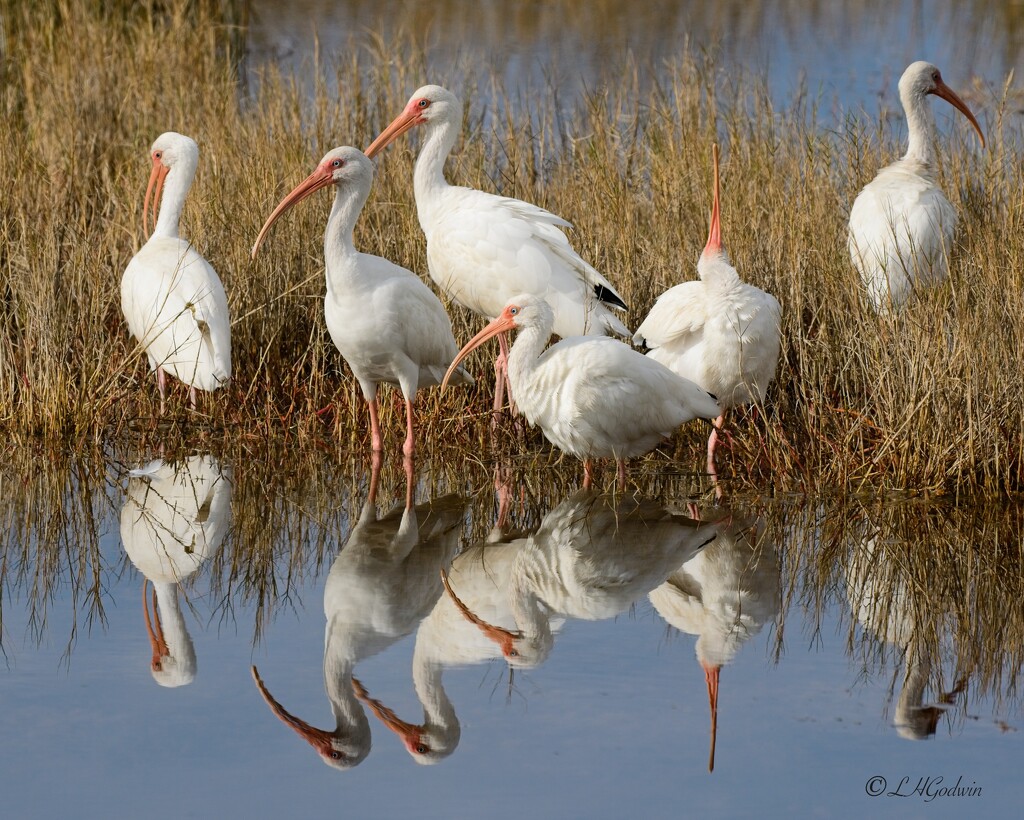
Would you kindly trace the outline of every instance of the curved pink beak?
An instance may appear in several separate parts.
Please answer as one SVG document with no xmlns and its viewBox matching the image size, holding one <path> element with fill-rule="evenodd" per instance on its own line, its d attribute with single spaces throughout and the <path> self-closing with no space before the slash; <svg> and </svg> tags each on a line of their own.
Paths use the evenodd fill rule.
<svg viewBox="0 0 1024 820">
<path fill-rule="evenodd" d="M 703 252 L 704 256 L 721 253 L 720 197 L 719 149 L 717 144 L 713 144 L 714 185 L 713 201 L 708 241 Z"/>
<path fill-rule="evenodd" d="M 283 722 L 291 728 L 312 746 L 321 756 L 332 757 L 339 754 L 331 742 L 336 736 L 332 733 L 312 726 L 306 722 L 288 712 L 268 691 L 259 675 L 257 668 L 253 665 L 250 672 L 261 694 L 273 713 Z"/>
<path fill-rule="evenodd" d="M 163 184 L 170 169 L 161 160 L 154 157 L 153 164 L 145 196 L 143 217 L 144 225 L 144 235 L 148 236 L 150 232 L 148 215 L 150 207 L 150 203 L 152 199 L 153 227 L 155 231 Z"/>
<path fill-rule="evenodd" d="M 720 667 L 701 663 L 705 671 L 711 717 L 711 732 L 709 762 L 708 772 L 713 772 L 714 768 L 717 728 L 717 711 L 719 684 Z"/>
<path fill-rule="evenodd" d="M 251 251 L 251 258 L 254 259 L 270 228 L 280 216 L 300 201 L 317 191 L 333 183 L 333 175 L 330 169 L 318 166 L 317 169 L 285 196 L 268 218 L 260 231 Z"/>
<path fill-rule="evenodd" d="M 146 594 L 148 579 L 143 582 L 142 595 L 146 627 L 152 649 L 151 667 L 153 671 L 162 671 L 162 659 L 170 655 L 170 651 L 163 634 L 157 604 L 156 591 L 154 587 L 152 599 L 153 614 L 151 622 L 149 606 Z"/>
<path fill-rule="evenodd" d="M 384 148 L 403 134 L 425 121 L 416 109 L 407 107 L 402 113 L 395 118 L 364 152 L 367 157 L 372 158 Z"/>
<path fill-rule="evenodd" d="M 501 333 L 510 331 L 516 328 L 515 318 L 506 307 L 503 312 L 470 340 L 458 353 L 446 372 L 441 384 L 441 390 L 445 388 L 452 374 L 460 363 L 475 349 L 492 337 Z"/>
<path fill-rule="evenodd" d="M 398 736 L 410 754 L 425 754 L 430 751 L 429 747 L 422 740 L 423 726 L 409 723 L 399 718 L 395 712 L 376 699 L 369 696 L 365 688 L 358 679 L 353 678 L 353 686 L 357 698 L 370 709 L 381 722 Z"/>
<path fill-rule="evenodd" d="M 937 80 L 935 89 L 929 92 L 947 101 L 965 115 L 977 132 L 981 141 L 983 147 L 985 147 L 985 137 L 979 124 L 972 112 L 963 100 L 948 86 L 941 79 Z"/>
<path fill-rule="evenodd" d="M 469 609 L 454 592 L 451 586 L 448 574 L 443 569 L 441 573 L 442 581 L 448 594 L 458 609 L 467 620 L 477 626 L 486 637 L 498 644 L 505 658 L 519 654 L 515 648 L 515 641 L 525 637 L 521 631 L 514 631 L 492 625 L 483 620 Z"/>
</svg>

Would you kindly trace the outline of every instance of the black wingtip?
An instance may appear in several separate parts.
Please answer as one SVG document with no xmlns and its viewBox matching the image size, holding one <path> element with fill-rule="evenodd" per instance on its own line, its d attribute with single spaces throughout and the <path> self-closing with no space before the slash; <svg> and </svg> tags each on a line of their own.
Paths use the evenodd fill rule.
<svg viewBox="0 0 1024 820">
<path fill-rule="evenodd" d="M 628 310 L 628 307 L 624 301 L 611 290 L 600 284 L 594 285 L 594 291 L 597 299 L 605 304 L 625 310 Z"/>
</svg>

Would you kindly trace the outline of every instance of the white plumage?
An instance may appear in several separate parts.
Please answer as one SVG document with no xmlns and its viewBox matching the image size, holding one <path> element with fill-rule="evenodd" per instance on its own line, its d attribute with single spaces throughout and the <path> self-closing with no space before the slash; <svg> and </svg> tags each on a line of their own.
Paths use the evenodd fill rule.
<svg viewBox="0 0 1024 820">
<path fill-rule="evenodd" d="M 120 535 L 126 552 L 134 565 L 153 586 L 153 615 L 151 620 L 144 582 L 143 595 L 145 619 L 153 652 L 151 672 L 160 686 L 175 687 L 191 683 L 196 673 L 196 653 L 178 601 L 178 585 L 193 574 L 218 551 L 230 525 L 231 486 L 227 473 L 212 456 L 194 456 L 177 465 L 157 459 L 138 470 L 132 471 L 120 517 Z"/>
<path fill-rule="evenodd" d="M 699 281 L 685 282 L 670 289 L 660 296 L 634 336 L 634 341 L 650 348 L 648 356 L 717 397 L 724 412 L 716 421 L 708 446 L 708 472 L 715 476 L 714 453 L 725 410 L 734 406 L 763 401 L 778 364 L 781 339 L 781 308 L 774 296 L 740 280 L 721 244 L 718 145 L 713 150 L 714 192 L 709 239 L 698 261 Z"/>
<path fill-rule="evenodd" d="M 144 208 L 144 226 L 147 231 L 151 192 L 158 215 L 151 237 L 130 262 L 123 275 L 121 285 L 122 310 L 130 331 L 146 353 L 152 370 L 156 370 L 163 411 L 166 394 L 166 373 L 190 386 L 191 405 L 195 407 L 195 388 L 211 392 L 226 383 L 231 377 L 230 322 L 226 294 L 217 273 L 188 241 L 179 236 L 180 214 L 198 165 L 198 147 L 190 137 L 168 131 L 154 142 L 151 151 L 153 165 Z"/>
<path fill-rule="evenodd" d="M 936 183 L 934 146 L 936 131 L 934 115 L 926 97 L 933 94 L 947 100 L 965 115 L 976 129 L 984 146 L 984 136 L 976 119 L 963 100 L 945 84 L 937 67 L 919 60 L 908 67 L 899 81 L 900 99 L 907 116 L 908 130 L 908 149 L 903 158 L 884 168 L 857 196 L 850 213 L 848 242 L 850 255 L 876 310 L 884 314 L 902 308 L 918 288 L 938 284 L 946 278 L 957 219 L 956 211 Z"/>
<path fill-rule="evenodd" d="M 336 724 L 332 730 L 319 729 L 290 713 L 270 694 L 254 667 L 252 671 L 256 684 L 273 713 L 312 746 L 324 763 L 333 768 L 345 770 L 360 764 L 372 748 L 369 720 L 360 702 L 366 703 L 379 715 L 394 715 L 369 697 L 353 673 L 358 663 L 381 652 L 412 632 L 433 607 L 443 592 L 439 573 L 449 565 L 457 549 L 466 501 L 452 494 L 413 506 L 410 490 L 405 507 L 398 507 L 380 519 L 376 511 L 376 491 L 381 461 L 374 460 L 369 493 L 356 524 L 330 569 L 324 591 L 324 609 L 326 620 L 323 666 L 324 685 Z M 402 724 L 412 752 L 421 742 L 413 727 Z"/>
<path fill-rule="evenodd" d="M 398 386 L 406 400 L 407 434 L 402 450 L 409 456 L 415 450 L 413 407 L 417 390 L 439 383 L 457 351 L 449 317 L 433 292 L 413 273 L 378 256 L 357 252 L 353 242 L 353 230 L 372 186 L 373 165 L 358 149 L 342 146 L 327 153 L 312 174 L 283 199 L 265 223 L 252 250 L 254 258 L 271 225 L 294 204 L 327 185 L 336 185 L 336 193 L 324 239 L 327 287 L 324 310 L 326 323 L 332 340 L 358 380 L 370 412 L 372 449 L 378 451 L 383 448 L 377 412 L 377 387 L 381 382 Z M 466 370 L 457 370 L 456 383 L 472 382 Z"/>
<path fill-rule="evenodd" d="M 722 518 L 707 525 L 717 536 L 708 547 L 684 563 L 660 586 L 649 594 L 650 601 L 662 617 L 675 628 L 698 637 L 695 647 L 697 658 L 705 672 L 712 718 L 712 732 L 709 768 L 713 769 L 717 722 L 718 688 L 721 667 L 731 662 L 744 644 L 759 632 L 765 624 L 777 615 L 781 607 L 780 572 L 773 548 L 763 537 L 763 526 L 760 522 L 740 519 L 725 511 Z"/>
<path fill-rule="evenodd" d="M 415 166 L 414 190 L 420 224 L 426 236 L 430 276 L 454 300 L 487 319 L 495 319 L 509 299 L 524 292 L 546 300 L 553 311 L 552 332 L 563 338 L 589 334 L 629 336 L 628 330 L 609 308 L 625 310 L 625 302 L 607 279 L 579 256 L 561 230 L 571 223 L 543 209 L 520 200 L 448 184 L 443 173 L 444 161 L 455 144 L 462 118 L 462 105 L 452 93 L 434 84 L 416 90 L 403 112 L 377 137 L 366 152 L 372 158 L 394 139 L 417 125 L 425 125 L 426 135 Z M 497 401 L 504 386 L 497 382 Z"/>
<path fill-rule="evenodd" d="M 508 357 L 508 374 L 518 406 L 530 423 L 540 427 L 549 441 L 562 450 L 585 461 L 585 486 L 589 486 L 591 475 L 590 461 L 594 458 L 616 458 L 620 481 L 625 481 L 625 460 L 649 451 L 681 425 L 697 417 L 710 419 L 721 413 L 718 403 L 706 391 L 617 340 L 605 337 L 577 337 L 564 339 L 544 351 L 552 332 L 553 310 L 542 298 L 524 294 L 511 300 L 500 315 L 464 346 L 453 363 L 452 368 L 491 336 L 518 328 L 519 334 Z"/>
</svg>

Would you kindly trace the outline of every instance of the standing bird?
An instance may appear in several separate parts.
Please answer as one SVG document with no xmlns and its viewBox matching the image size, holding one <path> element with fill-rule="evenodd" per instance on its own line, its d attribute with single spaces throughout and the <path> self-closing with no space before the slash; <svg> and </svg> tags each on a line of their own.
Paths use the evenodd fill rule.
<svg viewBox="0 0 1024 820">
<path fill-rule="evenodd" d="M 156 139 L 151 148 L 152 170 L 144 201 L 144 231 L 149 231 L 149 209 L 152 194 L 154 225 L 152 236 L 128 264 L 121 281 L 122 310 L 130 330 L 148 357 L 151 369 L 156 371 L 162 414 L 165 408 L 168 373 L 190 386 L 190 407 L 196 407 L 196 389 L 212 391 L 226 383 L 231 377 L 230 323 L 226 294 L 217 273 L 189 242 L 178 235 L 182 208 L 198 165 L 198 147 L 192 138 L 173 132 L 166 132 Z"/>
<path fill-rule="evenodd" d="M 544 351 L 552 332 L 554 313 L 548 302 L 538 296 L 523 294 L 511 300 L 496 318 L 462 348 L 449 369 L 450 375 L 467 354 L 492 336 L 518 328 L 520 332 L 508 356 L 508 376 L 519 407 L 529 422 L 540 427 L 547 439 L 560 449 L 584 460 L 585 488 L 592 482 L 591 460 L 596 457 L 616 459 L 620 484 L 625 487 L 625 459 L 646 453 L 682 424 L 698 417 L 712 419 L 721 413 L 717 400 L 697 385 L 615 339 L 604 337 L 575 337 L 564 339 Z"/>
<path fill-rule="evenodd" d="M 324 307 L 326 324 L 335 345 L 354 373 L 369 408 L 373 451 L 383 450 L 378 414 L 377 387 L 382 382 L 399 386 L 405 399 L 407 432 L 402 451 L 409 457 L 415 452 L 413 403 L 418 389 L 438 384 L 457 352 L 449 317 L 433 292 L 412 272 L 378 256 L 358 252 L 353 244 L 353 230 L 372 186 L 373 166 L 369 159 L 357 149 L 345 145 L 327 153 L 312 174 L 283 199 L 264 224 L 251 251 L 254 259 L 272 224 L 288 209 L 314 192 L 329 185 L 336 185 L 335 199 L 328 222 L 324 242 L 327 288 Z M 473 382 L 468 373 L 460 367 L 455 374 L 455 384 Z"/>
<path fill-rule="evenodd" d="M 936 125 L 934 115 L 926 97 L 933 94 L 946 100 L 963 113 L 975 128 L 984 147 L 985 141 L 980 125 L 964 101 L 943 82 L 939 69 L 925 61 L 916 61 L 906 69 L 899 82 L 900 99 L 907 116 L 908 130 L 908 149 L 903 158 L 886 167 L 859 193 L 850 212 L 848 244 L 852 261 L 859 273 L 876 310 L 882 314 L 901 309 L 918 287 L 936 285 L 946 278 L 957 214 L 935 181 L 935 155 Z"/>
<path fill-rule="evenodd" d="M 727 408 L 752 402 L 761 403 L 776 371 L 780 353 L 781 308 L 776 298 L 754 286 L 741 281 L 721 243 L 719 163 L 718 146 L 713 145 L 714 193 L 708 241 L 698 261 L 697 268 L 700 279 L 676 285 L 661 295 L 634 336 L 634 342 L 651 348 L 647 355 L 716 396 L 722 408 L 708 441 L 707 471 L 716 478 L 714 453 Z"/>
<path fill-rule="evenodd" d="M 444 163 L 457 139 L 462 119 L 462 105 L 452 93 L 434 84 L 417 89 L 401 114 L 372 142 L 366 153 L 370 158 L 414 126 L 425 125 L 425 138 L 415 166 L 414 189 L 419 220 L 427 240 L 427 253 L 430 276 L 453 300 L 492 321 L 510 298 L 524 292 L 548 301 L 553 313 L 552 332 L 563 338 L 589 334 L 630 336 L 628 330 L 610 309 L 626 310 L 625 302 L 607 279 L 577 254 L 560 228 L 572 227 L 567 221 L 537 206 L 519 200 L 448 184 L 443 173 Z M 503 334 L 499 338 L 501 353 L 495 363 L 495 412 L 502 407 L 508 344 Z"/>
</svg>

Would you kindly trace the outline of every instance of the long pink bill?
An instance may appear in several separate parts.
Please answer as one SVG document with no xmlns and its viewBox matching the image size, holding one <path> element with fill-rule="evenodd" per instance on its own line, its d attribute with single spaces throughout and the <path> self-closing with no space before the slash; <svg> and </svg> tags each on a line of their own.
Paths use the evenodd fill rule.
<svg viewBox="0 0 1024 820">
<path fill-rule="evenodd" d="M 441 577 L 446 591 L 454 604 L 466 620 L 473 624 L 489 639 L 499 646 L 505 658 L 516 657 L 516 641 L 525 637 L 521 630 L 514 631 L 493 625 L 485 621 L 471 611 L 465 603 L 457 596 L 452 587 L 447 572 L 442 569 Z"/>
<path fill-rule="evenodd" d="M 150 204 L 152 201 L 153 229 L 155 231 L 163 184 L 170 169 L 163 164 L 161 160 L 154 158 L 151 173 L 145 194 L 143 219 L 144 235 L 148 237 L 151 233 L 149 226 L 149 218 Z"/>
<path fill-rule="evenodd" d="M 981 141 L 983 147 L 985 147 L 985 138 L 981 128 L 976 118 L 965 102 L 948 86 L 940 79 L 936 83 L 936 88 L 931 93 L 945 100 L 951 104 L 967 117 L 977 132 Z"/>
<path fill-rule="evenodd" d="M 291 728 L 315 749 L 322 756 L 335 758 L 338 753 L 332 742 L 335 738 L 336 734 L 312 726 L 289 712 L 274 698 L 266 687 L 260 676 L 256 667 L 252 665 L 251 672 L 254 681 L 261 695 L 272 711 L 281 721 Z"/>
<path fill-rule="evenodd" d="M 399 137 L 423 121 L 416 110 L 405 110 L 397 116 L 371 144 L 364 152 L 366 156 L 372 159 L 384 148 Z"/>
<path fill-rule="evenodd" d="M 707 255 L 720 253 L 722 248 L 721 237 L 720 210 L 720 183 L 719 160 L 719 149 L 717 144 L 713 144 L 714 187 L 713 200 L 708 240 L 703 253 Z"/>
<path fill-rule="evenodd" d="M 704 668 L 708 693 L 711 718 L 711 730 L 708 772 L 713 772 L 714 768 L 717 732 L 718 702 L 720 667 L 715 665 L 702 664 Z"/>
<path fill-rule="evenodd" d="M 333 177 L 330 169 L 319 167 L 289 193 L 278 205 L 268 218 L 260 231 L 251 251 L 251 259 L 255 258 L 270 228 L 280 216 L 300 201 L 308 196 L 333 182 Z"/>
<path fill-rule="evenodd" d="M 516 327 L 512 316 L 506 315 L 507 311 L 503 311 L 501 315 L 491 322 L 468 342 L 459 352 L 449 367 L 441 384 L 441 390 L 445 388 L 451 376 L 461 362 L 474 350 L 490 338 L 500 333 L 510 331 Z"/>
</svg>

